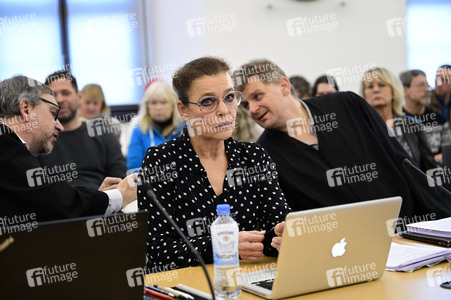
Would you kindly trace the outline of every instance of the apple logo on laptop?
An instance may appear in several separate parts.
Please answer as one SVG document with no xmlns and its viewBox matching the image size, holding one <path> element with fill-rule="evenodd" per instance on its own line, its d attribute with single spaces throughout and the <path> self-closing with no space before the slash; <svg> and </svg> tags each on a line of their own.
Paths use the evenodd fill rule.
<svg viewBox="0 0 451 300">
<path fill-rule="evenodd" d="M 332 256 L 335 257 L 342 256 L 346 251 L 345 247 L 347 244 L 347 242 L 345 242 L 345 238 L 342 238 L 340 242 L 333 245 L 332 250 Z"/>
</svg>

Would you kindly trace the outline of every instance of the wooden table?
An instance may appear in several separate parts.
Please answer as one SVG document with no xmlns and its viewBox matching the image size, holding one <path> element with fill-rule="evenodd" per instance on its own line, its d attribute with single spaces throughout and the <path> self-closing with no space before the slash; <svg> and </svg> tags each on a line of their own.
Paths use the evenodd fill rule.
<svg viewBox="0 0 451 300">
<path fill-rule="evenodd" d="M 428 299 L 451 299 L 451 289 L 447 289 L 441 288 L 439 284 L 444 280 L 441 279 L 451 280 L 451 267 L 449 262 L 444 262 L 430 268 L 423 268 L 410 273 L 385 271 L 384 275 L 379 280 L 312 293 L 292 298 L 307 299 L 386 299 L 419 299 L 423 300 Z M 160 284 L 164 286 L 174 286 L 181 283 L 205 292 L 209 293 L 208 283 L 202 271 L 201 267 L 190 267 L 160 273 L 150 274 L 146 275 L 146 284 Z M 240 261 L 240 267 L 245 272 L 274 267 L 276 262 L 276 258 L 264 257 L 260 262 L 256 263 L 245 261 Z M 259 297 L 244 291 L 243 290 L 239 299 L 263 299 Z M 402 244 L 418 244 L 421 248 L 421 243 L 411 242 L 407 240 L 394 238 L 394 241 Z M 213 281 L 213 265 L 209 264 L 207 269 Z"/>
</svg>

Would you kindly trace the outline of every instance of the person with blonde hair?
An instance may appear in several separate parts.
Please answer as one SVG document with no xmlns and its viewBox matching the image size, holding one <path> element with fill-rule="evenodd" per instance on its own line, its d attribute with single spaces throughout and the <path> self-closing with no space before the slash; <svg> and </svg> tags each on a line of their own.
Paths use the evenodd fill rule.
<svg viewBox="0 0 451 300">
<path fill-rule="evenodd" d="M 256 142 L 259 136 L 260 136 L 264 129 L 260 126 L 253 120 L 250 118 L 245 109 L 239 106 L 237 110 L 236 121 L 236 125 L 235 129 L 232 134 L 233 139 L 238 141 L 249 142 Z"/>
<path fill-rule="evenodd" d="M 180 135 L 183 127 L 183 123 L 177 111 L 177 96 L 171 85 L 165 82 L 155 82 L 146 90 L 142 98 L 138 115 L 139 115 L 138 125 L 133 130 L 127 154 L 126 162 L 128 169 L 133 169 L 141 167 L 144 156 L 149 147 L 155 146 L 170 140 Z"/>
<path fill-rule="evenodd" d="M 395 137 L 407 152 L 420 167 L 424 171 L 437 167 L 433 155 L 426 137 L 424 133 L 425 128 L 422 124 L 411 118 L 406 118 L 402 110 L 404 100 L 404 96 L 401 84 L 393 74 L 384 68 L 374 68 L 365 72 L 361 85 L 361 94 L 365 99 L 378 113 L 386 123 L 390 136 Z"/>
<path fill-rule="evenodd" d="M 79 107 L 79 113 L 80 117 L 88 120 L 96 116 L 101 115 L 110 116 L 110 110 L 105 101 L 105 97 L 102 89 L 100 85 L 96 84 L 87 84 L 81 91 L 81 97 Z"/>
<path fill-rule="evenodd" d="M 395 138 L 389 136 L 386 124 L 368 102 L 352 92 L 339 92 L 316 97 L 307 100 L 297 99 L 292 90 L 291 84 L 284 71 L 275 63 L 267 59 L 253 59 L 239 67 L 232 75 L 240 84 L 235 88 L 243 94 L 241 105 L 253 120 L 266 129 L 257 141 L 269 154 L 276 165 L 279 183 L 290 208 L 296 211 L 397 196 L 401 196 L 403 201 L 399 216 L 405 220 L 434 213 L 437 218 L 450 217 L 451 212 L 435 189 L 429 186 L 426 178 L 401 162 L 401 158 L 409 156 Z"/>
</svg>

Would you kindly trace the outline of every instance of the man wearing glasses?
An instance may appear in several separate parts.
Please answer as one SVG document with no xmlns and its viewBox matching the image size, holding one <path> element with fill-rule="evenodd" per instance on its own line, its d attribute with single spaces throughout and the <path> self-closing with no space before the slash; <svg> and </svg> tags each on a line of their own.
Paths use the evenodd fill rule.
<svg viewBox="0 0 451 300">
<path fill-rule="evenodd" d="M 403 85 L 405 99 L 406 101 L 403 110 L 407 117 L 424 125 L 425 130 L 423 131 L 428 141 L 431 150 L 437 163 L 442 163 L 442 151 L 444 147 L 451 144 L 451 135 L 448 122 L 442 114 L 427 107 L 430 103 L 431 99 L 431 91 L 424 72 L 420 70 L 409 70 L 400 74 L 400 79 Z"/>
<path fill-rule="evenodd" d="M 3 219 L 16 220 L 27 220 L 32 215 L 35 221 L 42 221 L 102 214 L 108 214 L 119 210 L 136 198 L 136 187 L 131 176 L 130 180 L 121 180 L 117 178 L 106 178 L 100 189 L 105 192 L 83 188 L 74 188 L 64 181 L 50 182 L 51 175 L 46 168 L 40 166 L 37 156 L 50 153 L 59 135 L 64 129 L 58 119 L 60 108 L 56 102 L 52 90 L 43 84 L 25 76 L 17 76 L 0 82 L 0 143 L 1 147 L 0 166 L 0 215 Z"/>
</svg>

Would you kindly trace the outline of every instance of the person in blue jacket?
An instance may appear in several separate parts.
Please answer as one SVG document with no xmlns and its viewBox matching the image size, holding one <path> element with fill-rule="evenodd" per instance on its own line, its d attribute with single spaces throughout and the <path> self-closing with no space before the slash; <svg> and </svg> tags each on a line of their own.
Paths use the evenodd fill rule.
<svg viewBox="0 0 451 300">
<path fill-rule="evenodd" d="M 180 117 L 176 108 L 177 96 L 171 85 L 165 82 L 155 82 L 147 88 L 143 96 L 140 106 L 139 113 L 140 117 L 137 125 L 133 130 L 127 154 L 126 161 L 127 167 L 130 169 L 140 168 L 145 154 L 148 148 L 165 142 L 173 139 L 181 134 L 184 124 Z"/>
</svg>

